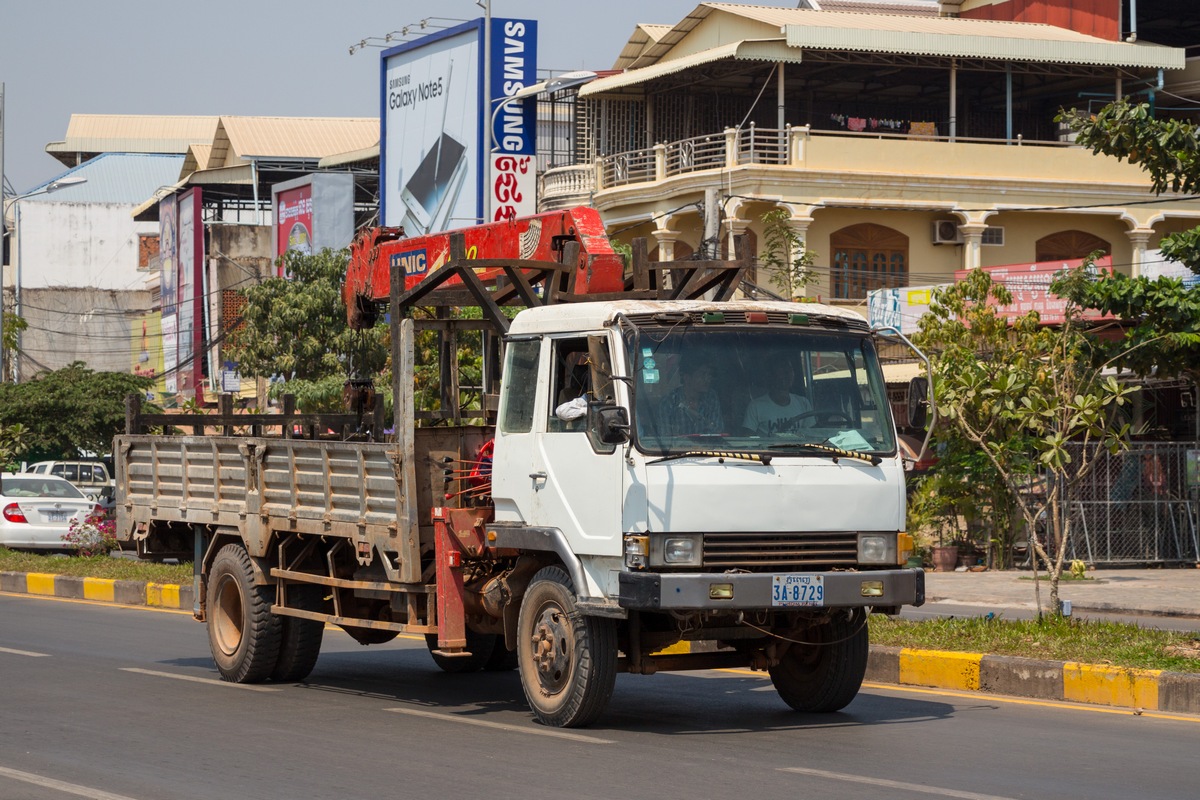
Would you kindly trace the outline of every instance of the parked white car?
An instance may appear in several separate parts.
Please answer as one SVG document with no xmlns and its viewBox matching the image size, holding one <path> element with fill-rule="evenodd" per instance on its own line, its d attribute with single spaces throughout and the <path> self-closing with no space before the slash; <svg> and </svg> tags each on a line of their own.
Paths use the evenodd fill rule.
<svg viewBox="0 0 1200 800">
<path fill-rule="evenodd" d="M 51 475 L 20 474 L 2 473 L 0 477 L 0 544 L 11 549 L 66 550 L 68 546 L 63 540 L 73 521 L 82 522 L 97 509 L 96 503 L 86 498 L 80 490 L 63 478 Z"/>
<path fill-rule="evenodd" d="M 109 464 L 103 459 L 76 459 L 72 460 L 44 461 L 29 465 L 23 472 L 37 474 L 54 475 L 67 479 L 87 497 L 104 507 L 106 511 L 111 510 L 114 502 L 115 484 Z"/>
</svg>

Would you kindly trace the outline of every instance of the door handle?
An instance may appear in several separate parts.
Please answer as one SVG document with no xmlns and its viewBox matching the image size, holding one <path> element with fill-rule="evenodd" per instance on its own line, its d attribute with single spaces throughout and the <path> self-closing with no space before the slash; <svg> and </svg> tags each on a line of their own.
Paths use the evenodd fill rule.
<svg viewBox="0 0 1200 800">
<path fill-rule="evenodd" d="M 534 480 L 545 480 L 547 477 L 547 473 L 543 471 L 529 473 L 529 477 Z"/>
</svg>

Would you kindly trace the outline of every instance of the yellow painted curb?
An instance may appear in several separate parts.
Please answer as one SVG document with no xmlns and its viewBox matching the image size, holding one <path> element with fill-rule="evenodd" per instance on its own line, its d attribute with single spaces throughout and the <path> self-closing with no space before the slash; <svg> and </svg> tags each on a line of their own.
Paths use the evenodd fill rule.
<svg viewBox="0 0 1200 800">
<path fill-rule="evenodd" d="M 980 665 L 983 655 L 979 654 L 923 650 L 904 648 L 899 655 L 899 683 L 961 690 L 976 691 L 980 689 Z"/>
<path fill-rule="evenodd" d="M 84 599 L 111 603 L 115 601 L 115 585 L 116 581 L 113 579 L 83 578 L 83 587 Z"/>
<path fill-rule="evenodd" d="M 179 609 L 180 605 L 180 587 L 176 585 L 170 585 L 151 583 L 146 583 L 146 605 L 173 608 Z"/>
<path fill-rule="evenodd" d="M 1161 670 L 1124 669 L 1105 666 L 1069 662 L 1063 664 L 1063 699 L 1092 704 L 1100 704 L 1124 707 L 1159 709 L 1159 693 L 1158 680 Z"/>
<path fill-rule="evenodd" d="M 26 581 L 27 593 L 31 594 L 53 596 L 55 595 L 55 574 L 30 573 L 26 573 Z"/>
</svg>

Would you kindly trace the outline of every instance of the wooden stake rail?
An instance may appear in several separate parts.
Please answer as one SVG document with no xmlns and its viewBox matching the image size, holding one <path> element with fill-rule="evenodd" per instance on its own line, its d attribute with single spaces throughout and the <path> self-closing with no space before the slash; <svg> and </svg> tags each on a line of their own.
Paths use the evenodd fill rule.
<svg viewBox="0 0 1200 800">
<path fill-rule="evenodd" d="M 141 396 L 129 395 L 126 400 L 126 433 L 132 435 L 148 434 L 152 428 L 160 428 L 169 435 L 174 428 L 181 428 L 197 436 L 218 432 L 223 436 L 248 435 L 257 437 L 272 436 L 287 439 L 322 439 L 383 441 L 384 419 L 382 398 L 378 399 L 371 414 L 331 413 L 296 413 L 294 395 L 283 395 L 280 413 L 234 413 L 232 395 L 223 394 L 218 397 L 217 413 L 187 414 L 143 414 Z"/>
</svg>

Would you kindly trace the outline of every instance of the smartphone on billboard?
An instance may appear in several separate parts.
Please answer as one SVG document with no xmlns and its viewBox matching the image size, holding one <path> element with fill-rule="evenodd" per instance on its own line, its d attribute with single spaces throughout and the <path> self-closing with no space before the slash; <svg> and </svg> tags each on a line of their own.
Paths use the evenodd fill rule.
<svg viewBox="0 0 1200 800">
<path fill-rule="evenodd" d="M 421 233 L 444 229 L 449 215 L 455 204 L 466 170 L 466 147 L 452 137 L 443 132 L 434 146 L 429 150 L 403 188 L 401 196 L 410 218 L 417 223 Z"/>
</svg>

